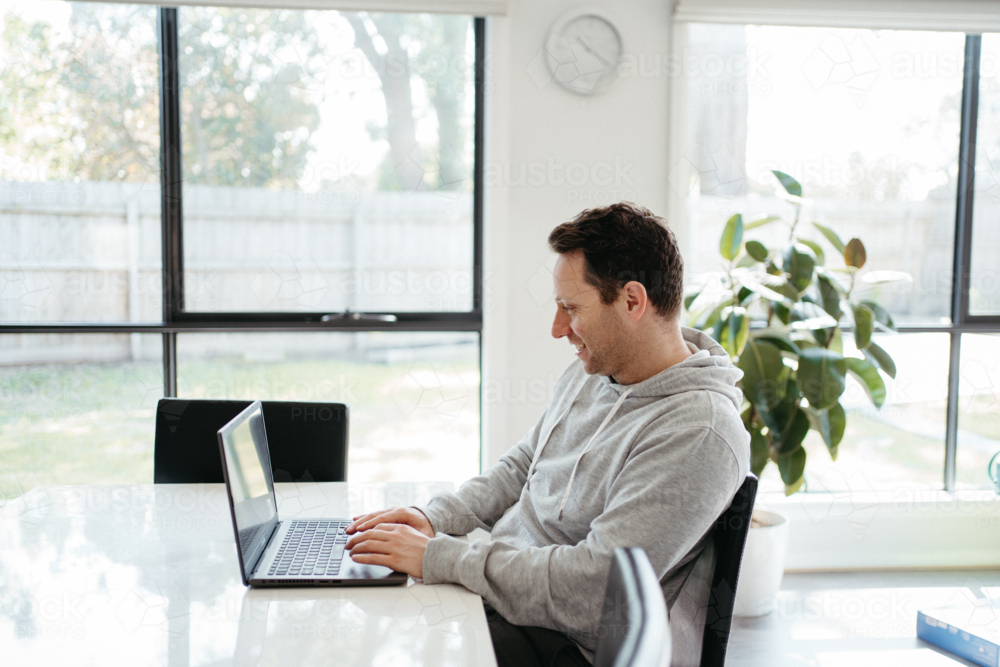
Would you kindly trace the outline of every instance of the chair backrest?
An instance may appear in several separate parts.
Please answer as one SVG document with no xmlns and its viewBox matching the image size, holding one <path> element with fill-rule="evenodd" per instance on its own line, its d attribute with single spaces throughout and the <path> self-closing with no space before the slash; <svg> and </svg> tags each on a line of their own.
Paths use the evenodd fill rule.
<svg viewBox="0 0 1000 667">
<path fill-rule="evenodd" d="M 593 667 L 665 667 L 669 665 L 671 654 L 671 641 L 666 607 L 661 586 L 644 550 L 638 547 L 615 549 L 605 596 Z"/>
<path fill-rule="evenodd" d="M 305 481 L 346 481 L 347 469 L 349 411 L 346 405 L 337 403 L 262 401 L 262 407 L 273 473 L 275 482 Z M 252 402 L 243 400 L 197 400 L 165 398 L 158 401 L 154 445 L 154 483 L 220 483 L 224 480 L 217 436 L 217 431 Z"/>
<path fill-rule="evenodd" d="M 700 667 L 723 667 L 730 633 L 740 566 L 750 524 L 758 482 L 758 478 L 751 473 L 739 488 L 730 505 L 715 523 L 712 539 L 716 558 L 705 622 Z"/>
</svg>

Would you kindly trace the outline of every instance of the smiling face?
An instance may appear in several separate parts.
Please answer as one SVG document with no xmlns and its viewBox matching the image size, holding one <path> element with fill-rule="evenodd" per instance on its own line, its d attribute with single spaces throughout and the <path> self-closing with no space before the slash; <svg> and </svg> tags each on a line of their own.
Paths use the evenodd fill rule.
<svg viewBox="0 0 1000 667">
<path fill-rule="evenodd" d="M 586 281 L 586 263 L 581 250 L 559 255 L 553 272 L 557 310 L 552 329 L 552 335 L 556 338 L 566 337 L 577 350 L 576 355 L 581 359 L 588 374 L 613 375 L 626 365 L 632 347 L 631 334 L 621 311 L 624 307 L 621 299 L 609 305 L 602 303 L 598 289 Z"/>
</svg>

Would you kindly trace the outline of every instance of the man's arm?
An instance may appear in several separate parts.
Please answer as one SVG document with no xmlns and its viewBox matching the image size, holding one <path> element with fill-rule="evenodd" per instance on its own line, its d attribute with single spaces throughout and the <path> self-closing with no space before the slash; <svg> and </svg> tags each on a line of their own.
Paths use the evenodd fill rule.
<svg viewBox="0 0 1000 667">
<path fill-rule="evenodd" d="M 519 499 L 538 440 L 540 430 L 548 412 L 547 410 L 535 425 L 521 441 L 499 459 L 498 463 L 482 474 L 467 481 L 454 493 L 441 493 L 432 498 L 425 507 L 417 508 L 392 508 L 354 517 L 354 522 L 346 529 L 348 534 L 369 530 L 386 523 L 405 524 L 432 538 L 436 532 L 456 535 L 466 534 L 477 528 L 490 529 L 495 521 Z"/>
<path fill-rule="evenodd" d="M 638 446 L 614 482 L 605 511 L 593 521 L 588 537 L 580 544 L 518 549 L 496 541 L 467 543 L 443 535 L 427 542 L 421 570 L 426 583 L 456 582 L 483 596 L 505 619 L 514 624 L 546 627 L 565 632 L 590 633 L 596 631 L 613 551 L 618 546 L 638 546 L 645 549 L 660 579 L 695 547 L 729 503 L 746 472 L 746 465 L 739 462 L 728 445 L 711 429 L 702 427 L 666 433 Z"/>
</svg>

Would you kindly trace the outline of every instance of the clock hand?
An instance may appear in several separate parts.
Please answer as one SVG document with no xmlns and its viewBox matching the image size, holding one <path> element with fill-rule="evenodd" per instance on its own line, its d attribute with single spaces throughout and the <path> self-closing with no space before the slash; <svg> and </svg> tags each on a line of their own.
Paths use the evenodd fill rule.
<svg viewBox="0 0 1000 667">
<path fill-rule="evenodd" d="M 595 56 L 599 60 L 600 60 L 605 67 L 613 65 L 613 63 L 603 56 L 597 51 L 590 46 L 585 40 L 584 36 L 581 35 L 576 38 L 577 40 L 584 48 L 586 50 Z"/>
</svg>

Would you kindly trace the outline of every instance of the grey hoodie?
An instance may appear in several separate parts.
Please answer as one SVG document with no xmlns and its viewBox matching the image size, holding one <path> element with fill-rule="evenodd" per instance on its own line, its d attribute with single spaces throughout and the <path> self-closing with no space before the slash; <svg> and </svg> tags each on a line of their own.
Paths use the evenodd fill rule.
<svg viewBox="0 0 1000 667">
<path fill-rule="evenodd" d="M 454 494 L 439 494 L 422 508 L 438 535 L 429 541 L 423 560 L 423 576 L 426 583 L 455 582 L 480 595 L 512 624 L 550 628 L 566 633 L 589 654 L 593 650 L 613 551 L 617 547 L 643 546 L 659 578 L 668 607 L 674 644 L 674 666 L 700 663 L 701 629 L 714 559 L 706 545 L 713 522 L 726 509 L 749 470 L 749 438 L 738 415 L 742 392 L 734 385 L 742 376 L 723 349 L 706 334 L 685 328 L 682 333 L 693 355 L 636 385 L 618 385 L 607 377 L 586 375 L 581 362 L 572 363 L 557 382 L 551 404 L 531 431 L 489 470 L 463 484 Z M 491 530 L 491 541 L 466 543 L 449 536 L 465 534 L 478 527 Z"/>
</svg>

